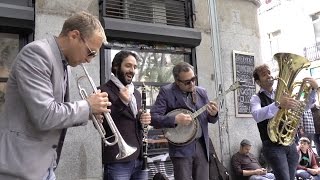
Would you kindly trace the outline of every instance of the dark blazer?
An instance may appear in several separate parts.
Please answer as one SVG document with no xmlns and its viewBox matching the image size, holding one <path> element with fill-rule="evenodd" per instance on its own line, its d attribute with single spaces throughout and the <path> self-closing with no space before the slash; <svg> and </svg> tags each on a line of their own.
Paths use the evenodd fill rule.
<svg viewBox="0 0 320 180">
<path fill-rule="evenodd" d="M 154 104 L 150 112 L 152 117 L 151 124 L 153 126 L 156 128 L 171 128 L 175 127 L 175 117 L 166 116 L 167 113 L 175 109 L 182 108 L 190 110 L 185 102 L 183 98 L 183 93 L 175 83 L 173 83 L 168 85 L 161 87 L 160 91 Z M 199 121 L 202 129 L 202 135 L 203 135 L 206 147 L 206 153 L 209 161 L 209 143 L 208 126 L 208 122 L 215 123 L 218 119 L 218 114 L 216 117 L 210 116 L 206 111 L 197 117 Z M 171 157 L 188 157 L 192 156 L 195 151 L 195 141 L 187 145 L 181 146 L 176 146 L 169 143 L 169 153 Z M 197 100 L 196 105 L 196 110 L 198 110 L 209 102 L 206 90 L 200 87 L 196 87 Z"/>
<path fill-rule="evenodd" d="M 113 146 L 103 146 L 103 163 L 105 164 L 115 162 L 124 162 L 136 159 L 141 157 L 142 143 L 142 128 L 139 120 L 140 114 L 135 117 L 130 107 L 124 104 L 119 97 L 119 89 L 110 79 L 108 82 L 100 87 L 101 91 L 109 93 L 108 94 L 109 101 L 112 103 L 111 108 L 111 115 L 121 135 L 126 143 L 131 146 L 137 148 L 136 152 L 130 156 L 126 158 L 120 160 L 116 160 L 116 156 L 119 152 L 119 148 L 117 144 Z M 134 93 L 137 103 L 137 110 L 141 109 L 141 95 L 139 91 L 135 89 Z M 106 120 L 104 120 L 103 125 L 106 131 L 106 136 L 111 136 L 112 134 L 108 124 Z M 114 139 L 113 137 L 107 141 L 113 141 Z"/>
</svg>

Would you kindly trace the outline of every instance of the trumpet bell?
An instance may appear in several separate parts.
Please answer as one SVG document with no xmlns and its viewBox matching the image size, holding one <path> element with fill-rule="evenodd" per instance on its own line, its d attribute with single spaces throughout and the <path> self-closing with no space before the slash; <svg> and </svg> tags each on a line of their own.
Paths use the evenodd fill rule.
<svg viewBox="0 0 320 180">
<path fill-rule="evenodd" d="M 117 160 L 126 158 L 127 157 L 133 154 L 137 149 L 136 147 L 132 147 L 125 143 L 126 142 L 119 143 L 118 141 L 119 148 L 119 152 L 116 157 Z"/>
</svg>

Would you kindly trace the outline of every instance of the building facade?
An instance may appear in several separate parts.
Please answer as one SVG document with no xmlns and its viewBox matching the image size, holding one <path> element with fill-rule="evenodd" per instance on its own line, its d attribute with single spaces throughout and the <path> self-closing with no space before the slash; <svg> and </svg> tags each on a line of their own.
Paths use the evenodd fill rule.
<svg viewBox="0 0 320 180">
<path fill-rule="evenodd" d="M 148 109 L 152 106 L 160 86 L 172 82 L 171 70 L 175 62 L 186 61 L 195 66 L 199 85 L 207 89 L 209 94 L 209 99 L 213 99 L 217 96 L 221 97 L 220 106 L 220 121 L 209 127 L 209 131 L 217 152 L 224 165 L 229 169 L 231 155 L 238 151 L 240 141 L 244 138 L 250 139 L 254 144 L 254 153 L 258 156 L 261 146 L 257 125 L 250 115 L 250 108 L 248 108 L 248 99 L 257 90 L 249 73 L 254 66 L 262 63 L 260 45 L 260 38 L 257 13 L 260 4 L 259 0 L 235 0 L 231 1 L 223 0 L 167 0 L 154 0 L 147 3 L 142 0 L 57 0 L 50 1 L 44 0 L 2 0 L 0 4 L 0 35 L 1 44 L 0 49 L 1 93 L 5 93 L 5 86 L 6 78 L 10 70 L 10 65 L 15 55 L 22 46 L 33 40 L 45 38 L 51 35 L 58 35 L 65 19 L 73 13 L 78 11 L 85 10 L 99 17 L 105 29 L 109 44 L 101 49 L 100 56 L 97 56 L 91 64 L 86 65 L 90 74 L 97 85 L 106 82 L 110 75 L 111 61 L 115 53 L 122 49 L 130 50 L 136 52 L 140 56 L 139 68 L 134 81 L 138 88 L 144 81 L 147 86 L 147 101 Z M 101 143 L 99 135 L 91 123 L 84 127 L 70 128 L 66 137 L 59 165 L 56 171 L 57 179 L 102 179 Z M 80 99 L 76 81 L 83 73 L 80 68 L 72 68 L 72 72 L 70 92 L 72 100 Z M 224 94 L 237 79 L 247 82 L 249 87 Z M 155 156 L 165 154 L 166 145 L 150 144 L 150 153 Z M 160 132 L 154 129 L 151 134 L 158 138 Z M 171 172 L 166 172 L 168 176 L 172 176 Z"/>
</svg>

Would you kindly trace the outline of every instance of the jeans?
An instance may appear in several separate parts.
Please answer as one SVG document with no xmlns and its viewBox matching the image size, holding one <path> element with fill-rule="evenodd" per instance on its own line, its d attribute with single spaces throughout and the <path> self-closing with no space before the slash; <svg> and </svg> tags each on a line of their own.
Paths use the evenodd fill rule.
<svg viewBox="0 0 320 180">
<path fill-rule="evenodd" d="M 254 175 L 250 176 L 249 180 L 274 180 L 275 178 L 275 177 L 272 173 L 268 173 L 264 175 Z"/>
<path fill-rule="evenodd" d="M 296 168 L 298 164 L 298 159 L 299 157 L 297 151 L 296 146 L 294 143 L 288 146 L 279 145 L 275 144 L 268 140 L 267 141 L 263 141 L 263 147 L 262 151 L 268 163 L 270 164 L 276 179 L 283 180 L 294 180 Z"/>
<path fill-rule="evenodd" d="M 297 170 L 296 175 L 297 179 L 299 177 L 303 179 L 309 179 L 320 180 L 320 175 L 313 176 L 308 172 L 305 170 Z"/>
<path fill-rule="evenodd" d="M 52 167 L 50 167 L 45 175 L 42 180 L 56 180 L 56 177 L 54 171 Z"/>
<path fill-rule="evenodd" d="M 196 140 L 196 150 L 194 154 L 190 157 L 170 157 L 174 168 L 174 176 L 175 180 L 205 180 L 209 179 L 209 163 L 207 157 L 205 153 L 205 147 L 203 138 Z"/>
<path fill-rule="evenodd" d="M 314 134 L 314 138 L 313 138 L 315 146 L 316 146 L 316 150 L 318 155 L 320 156 L 320 134 Z"/>
<path fill-rule="evenodd" d="M 118 162 L 106 164 L 104 166 L 104 180 L 147 180 L 148 178 L 148 172 L 146 171 L 142 171 L 142 160 L 131 160 L 133 161 L 123 162 Z"/>
</svg>

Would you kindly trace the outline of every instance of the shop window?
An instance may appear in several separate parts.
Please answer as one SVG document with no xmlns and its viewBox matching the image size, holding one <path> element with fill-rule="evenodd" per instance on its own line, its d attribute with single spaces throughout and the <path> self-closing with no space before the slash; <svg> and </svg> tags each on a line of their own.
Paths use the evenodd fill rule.
<svg viewBox="0 0 320 180">
<path fill-rule="evenodd" d="M 34 24 L 34 0 L 2 0 L 0 4 L 0 60 L 0 122 L 3 117 L 3 105 L 5 100 L 4 98 L 6 91 L 6 84 L 10 71 L 12 63 L 21 48 L 29 42 L 33 40 Z"/>
</svg>

